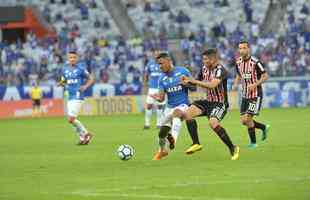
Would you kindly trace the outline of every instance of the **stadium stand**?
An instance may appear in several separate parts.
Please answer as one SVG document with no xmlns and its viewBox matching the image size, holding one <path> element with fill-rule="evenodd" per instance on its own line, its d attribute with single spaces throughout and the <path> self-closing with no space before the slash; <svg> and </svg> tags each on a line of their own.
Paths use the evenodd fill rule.
<svg viewBox="0 0 310 200">
<path fill-rule="evenodd" d="M 153 48 L 168 49 L 168 39 L 178 39 L 180 50 L 182 54 L 182 59 L 179 63 L 191 66 L 197 70 L 201 64 L 200 54 L 206 46 L 215 46 L 220 49 L 223 62 L 233 71 L 234 60 L 236 56 L 234 44 L 244 36 L 250 40 L 254 55 L 260 58 L 265 64 L 271 76 L 296 76 L 310 74 L 310 58 L 309 54 L 310 44 L 309 6 L 303 0 L 292 1 L 286 9 L 287 13 L 278 33 L 261 34 L 261 25 L 265 19 L 268 5 L 260 0 L 256 1 L 246 0 L 231 1 L 223 0 L 208 1 L 204 0 L 121 0 L 137 28 L 145 37 L 126 40 L 121 37 L 121 33 L 101 0 L 80 1 L 60 0 L 41 1 L 37 0 L 4 0 L 2 5 L 36 5 L 43 15 L 46 21 L 54 26 L 57 32 L 57 37 L 40 39 L 33 34 L 28 34 L 25 42 L 18 41 L 12 44 L 8 44 L 4 41 L 0 43 L 0 83 L 7 86 L 12 85 L 30 84 L 34 81 L 40 81 L 41 86 L 54 84 L 64 60 L 65 53 L 70 49 L 76 49 L 80 53 L 82 60 L 86 62 L 88 69 L 94 73 L 97 81 L 116 85 L 120 88 L 125 88 L 132 83 L 136 93 L 140 93 L 142 85 L 141 75 L 147 58 L 146 53 Z M 119 89 L 118 94 L 126 94 L 126 90 Z"/>
</svg>

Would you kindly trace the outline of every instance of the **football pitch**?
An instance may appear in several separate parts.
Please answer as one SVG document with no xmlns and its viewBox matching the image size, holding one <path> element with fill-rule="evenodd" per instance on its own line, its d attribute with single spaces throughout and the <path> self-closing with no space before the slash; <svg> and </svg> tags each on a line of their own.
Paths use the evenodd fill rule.
<svg viewBox="0 0 310 200">
<path fill-rule="evenodd" d="M 152 161 L 153 155 L 157 149 L 157 129 L 153 128 L 147 131 L 142 131 L 144 115 L 133 115 L 94 117 L 80 117 L 81 121 L 95 134 L 94 140 L 87 146 L 77 146 L 75 134 L 64 118 L 0 120 L 0 200 L 7 200 L 103 200 L 275 200 L 310 200 L 310 108 L 300 109 L 264 109 L 257 119 L 263 122 L 268 122 L 271 126 L 267 141 L 261 143 L 259 130 L 257 131 L 258 149 L 247 149 L 248 137 L 246 129 L 240 125 L 238 111 L 229 112 L 223 122 L 234 143 L 240 146 L 240 158 L 236 161 L 231 161 L 228 151 L 218 138 L 207 125 L 207 118 L 199 118 L 198 122 L 200 139 L 203 146 L 203 150 L 192 155 L 185 155 L 184 151 L 192 144 L 184 124 L 175 150 L 167 157 L 160 161 Z M 131 144 L 136 150 L 133 160 L 121 161 L 116 154 L 116 149 L 121 144 Z"/>
</svg>

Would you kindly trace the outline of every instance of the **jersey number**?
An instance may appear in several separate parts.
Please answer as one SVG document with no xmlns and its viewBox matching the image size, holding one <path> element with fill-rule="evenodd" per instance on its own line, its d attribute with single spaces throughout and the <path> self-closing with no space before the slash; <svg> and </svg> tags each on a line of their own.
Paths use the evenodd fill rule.
<svg viewBox="0 0 310 200">
<path fill-rule="evenodd" d="M 218 118 L 219 119 L 221 119 L 222 115 L 223 115 L 224 109 L 219 107 L 217 107 L 213 109 L 211 113 L 211 116 L 214 116 Z"/>
<path fill-rule="evenodd" d="M 256 103 L 249 103 L 248 110 L 254 112 L 255 112 L 256 108 Z"/>
</svg>

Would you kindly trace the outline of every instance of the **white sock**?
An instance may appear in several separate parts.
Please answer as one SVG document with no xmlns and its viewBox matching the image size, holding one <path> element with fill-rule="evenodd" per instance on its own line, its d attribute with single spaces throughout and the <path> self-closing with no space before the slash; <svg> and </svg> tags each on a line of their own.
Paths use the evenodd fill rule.
<svg viewBox="0 0 310 200">
<path fill-rule="evenodd" d="M 72 123 L 72 126 L 75 132 L 79 135 L 80 135 L 80 131 L 81 132 L 79 128 L 77 127 Z"/>
<path fill-rule="evenodd" d="M 173 138 L 174 136 L 174 138 L 176 142 L 179 135 L 181 128 L 182 124 L 181 123 L 181 119 L 179 118 L 173 118 L 172 121 L 172 126 L 171 131 Z"/>
<path fill-rule="evenodd" d="M 145 109 L 145 126 L 150 126 L 151 117 L 152 115 L 152 109 Z"/>
<path fill-rule="evenodd" d="M 161 126 L 162 124 L 164 109 L 159 109 L 157 108 L 156 112 L 157 110 L 157 126 Z"/>
<path fill-rule="evenodd" d="M 76 129 L 77 133 L 81 136 L 83 136 L 87 133 L 89 132 L 87 130 L 84 126 L 79 120 L 75 119 L 72 124 Z"/>
<path fill-rule="evenodd" d="M 167 139 L 165 138 L 159 138 L 159 143 L 160 149 L 161 151 L 165 151 L 166 149 Z"/>
</svg>

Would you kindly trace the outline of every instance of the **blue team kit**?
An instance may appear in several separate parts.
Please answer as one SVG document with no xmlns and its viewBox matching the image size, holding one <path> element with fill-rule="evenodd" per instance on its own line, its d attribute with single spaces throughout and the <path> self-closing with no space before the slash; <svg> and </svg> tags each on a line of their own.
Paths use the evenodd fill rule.
<svg viewBox="0 0 310 200">
<path fill-rule="evenodd" d="M 158 83 L 159 79 L 162 74 L 161 69 L 160 71 L 160 66 L 156 61 L 155 59 L 150 59 L 146 66 L 146 73 L 148 76 L 148 87 L 151 88 L 158 89 Z"/>
<path fill-rule="evenodd" d="M 62 75 L 66 81 L 66 89 L 68 92 L 69 96 L 69 100 L 82 100 L 84 99 L 84 95 L 83 92 L 80 91 L 80 87 L 84 84 L 85 84 L 85 80 L 87 80 L 89 73 L 83 63 L 78 63 L 73 67 L 69 66 L 69 64 L 66 64 L 63 69 L 62 74 Z"/>
<path fill-rule="evenodd" d="M 175 66 L 170 72 L 162 74 L 159 80 L 159 89 L 160 91 L 164 91 L 167 95 L 168 101 L 168 107 L 173 108 L 179 105 L 184 104 L 189 104 L 188 93 L 188 88 L 181 84 L 181 77 L 184 76 L 191 77 L 191 75 L 189 71 L 184 67 L 179 66 Z"/>
</svg>

